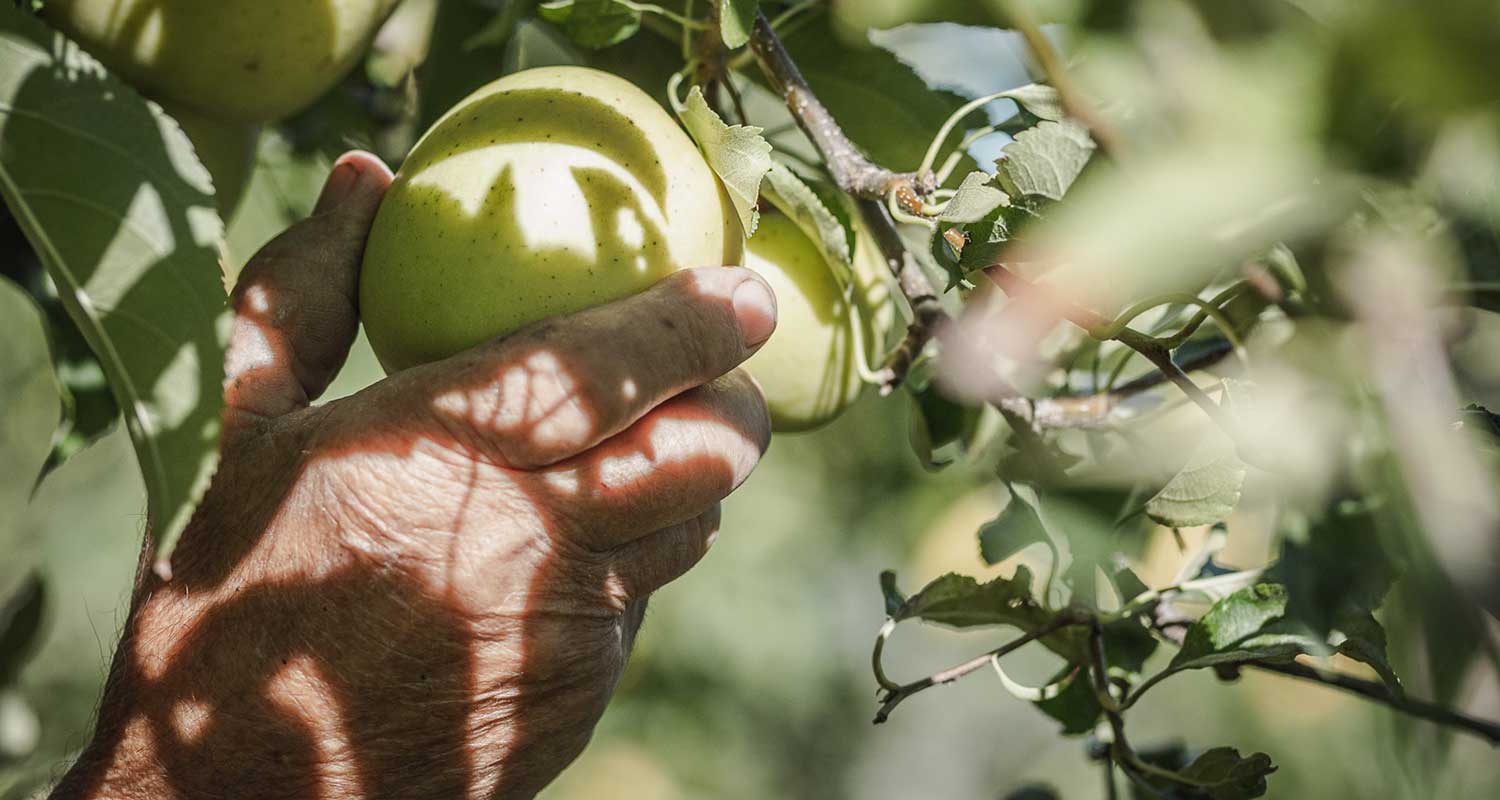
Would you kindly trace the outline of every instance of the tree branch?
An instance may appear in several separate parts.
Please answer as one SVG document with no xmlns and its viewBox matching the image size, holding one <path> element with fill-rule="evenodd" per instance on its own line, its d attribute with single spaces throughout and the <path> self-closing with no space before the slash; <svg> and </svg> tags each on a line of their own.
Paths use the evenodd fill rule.
<svg viewBox="0 0 1500 800">
<path fill-rule="evenodd" d="M 1235 426 L 1229 414 L 1203 392 L 1171 358 L 1171 353 L 1154 338 L 1126 327 L 1113 337 L 1152 362 L 1166 379 L 1175 384 L 1216 423 L 1232 437 Z M 1043 300 L 1063 318 L 1088 332 L 1099 331 L 1109 325 L 1109 320 L 1091 310 L 1070 302 L 1011 272 L 1002 262 L 985 268 L 984 273 L 1009 296 L 1028 295 Z"/>
<path fill-rule="evenodd" d="M 874 199 L 861 199 L 856 202 L 866 225 L 912 311 L 912 321 L 903 340 L 887 357 L 877 375 L 882 396 L 888 395 L 903 382 L 910 368 L 940 326 L 952 320 L 940 304 L 939 294 L 914 256 L 906 248 L 884 203 Z"/>
<path fill-rule="evenodd" d="M 1500 723 L 1473 717 L 1431 702 L 1392 695 L 1382 684 L 1331 671 L 1320 669 L 1296 662 L 1287 664 L 1252 662 L 1248 666 L 1265 671 L 1309 681 L 1355 694 L 1411 716 L 1438 724 L 1463 730 L 1487 739 L 1492 746 L 1500 747 Z"/>
<path fill-rule="evenodd" d="M 897 173 L 871 162 L 850 141 L 827 109 L 812 91 L 764 14 L 758 14 L 751 37 L 749 47 L 776 90 L 781 94 L 793 116 L 824 158 L 837 185 L 846 193 L 864 198 L 884 198 L 894 189 L 926 195 L 936 188 L 933 174 Z"/>
<path fill-rule="evenodd" d="M 1080 624 L 1088 620 L 1067 611 L 1059 613 L 1048 623 L 1013 640 L 1000 647 L 955 666 L 916 681 L 886 689 L 881 698 L 881 705 L 874 718 L 874 724 L 886 722 L 891 712 L 906 698 L 932 687 L 953 682 L 982 668 L 993 660 L 1003 657 L 1029 643 L 1045 637 L 1065 627 Z M 877 640 L 874 658 L 877 676 L 883 676 L 883 671 L 880 667 L 880 655 L 888 630 Z"/>
</svg>

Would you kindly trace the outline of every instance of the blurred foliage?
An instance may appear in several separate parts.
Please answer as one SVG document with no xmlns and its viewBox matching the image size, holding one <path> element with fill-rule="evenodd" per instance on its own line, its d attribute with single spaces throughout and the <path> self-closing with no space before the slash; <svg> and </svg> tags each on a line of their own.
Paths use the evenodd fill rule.
<svg viewBox="0 0 1500 800">
<path fill-rule="evenodd" d="M 1244 668 L 1254 663 L 1309 663 L 1481 717 L 1500 718 L 1496 485 L 1500 360 L 1500 32 L 1490 0 L 1419 4 L 1395 0 L 826 0 L 761 0 L 807 80 L 860 151 L 891 170 L 917 169 L 946 119 L 968 100 L 1009 91 L 952 128 L 932 151 L 953 156 L 943 186 L 902 230 L 960 319 L 894 398 L 869 399 L 821 433 L 778 440 L 757 474 L 726 506 L 726 535 L 711 559 L 654 600 L 628 673 L 589 750 L 545 796 L 555 798 L 1100 797 L 1106 755 L 1122 767 L 1107 774 L 1138 797 L 1479 797 L 1500 795 L 1500 773 L 1488 744 L 1326 688 Z M 11 348 L 0 362 L 4 461 L 0 610 L 0 798 L 25 797 L 82 743 L 129 590 L 146 494 L 99 359 L 13 213 L 0 222 L 0 334 Z M 729 29 L 720 45 L 683 33 L 671 16 L 727 9 L 738 18 L 755 3 L 664 0 L 666 16 L 612 1 L 405 0 L 359 68 L 317 104 L 262 131 L 249 186 L 222 238 L 226 281 L 268 239 L 309 211 L 331 160 L 348 147 L 370 148 L 395 166 L 442 111 L 495 76 L 541 64 L 588 64 L 626 76 L 663 102 L 685 55 L 721 58 L 734 75 L 704 93 L 709 114 L 760 127 L 795 181 L 822 173 L 815 154 Z M 1067 626 L 942 692 L 913 697 L 873 729 L 869 648 L 884 619 L 979 629 L 960 636 L 906 624 L 885 645 L 886 672 L 917 679 L 1006 643 L 990 626 L 1033 632 L 1078 612 L 1097 619 L 1112 690 L 1096 688 L 1088 630 Z M 1193 404 L 1125 341 L 1133 331 L 1172 355 L 1206 392 Z M 1042 23 L 1033 36 L 1063 47 L 1070 86 L 1060 85 L 1014 30 Z M 362 340 L 330 395 L 350 394 L 381 376 Z M 1111 750 L 1104 695 L 1127 705 L 1132 751 Z M 814 220 L 832 242 L 854 232 L 838 210 Z M 984 269 L 999 264 L 1018 282 L 995 292 Z"/>
</svg>

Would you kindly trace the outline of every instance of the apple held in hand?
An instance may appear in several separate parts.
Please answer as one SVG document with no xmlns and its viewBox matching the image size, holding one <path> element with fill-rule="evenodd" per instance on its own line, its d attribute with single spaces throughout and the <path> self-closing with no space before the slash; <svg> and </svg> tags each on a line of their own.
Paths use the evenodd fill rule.
<svg viewBox="0 0 1500 800">
<path fill-rule="evenodd" d="M 679 268 L 745 263 L 762 274 L 778 294 L 778 332 L 746 366 L 764 387 L 775 427 L 779 431 L 807 430 L 833 418 L 856 398 L 862 386 L 856 362 L 889 326 L 892 310 L 872 243 L 858 250 L 853 289 L 847 292 L 817 248 L 789 218 L 768 212 L 751 242 L 748 262 L 739 219 L 725 190 L 686 134 L 658 103 L 626 80 L 584 67 L 550 67 L 524 71 L 496 81 L 456 105 L 421 138 L 400 170 L 382 204 L 367 244 L 360 286 L 361 317 L 374 352 L 389 373 L 443 358 L 548 317 L 568 314 L 638 293 Z"/>
<path fill-rule="evenodd" d="M 657 102 L 626 80 L 586 67 L 552 67 L 522 71 L 491 83 L 455 106 L 424 135 L 407 158 L 383 202 L 367 244 L 360 286 L 361 315 L 372 347 L 388 372 L 443 358 L 546 317 L 571 313 L 637 293 L 679 268 L 741 263 L 744 237 L 730 199 L 687 135 Z"/>
<path fill-rule="evenodd" d="M 302 109 L 334 85 L 356 63 L 397 0 L 47 0 L 43 16 L 148 95 L 224 120 L 263 122 L 282 118 Z"/>
</svg>

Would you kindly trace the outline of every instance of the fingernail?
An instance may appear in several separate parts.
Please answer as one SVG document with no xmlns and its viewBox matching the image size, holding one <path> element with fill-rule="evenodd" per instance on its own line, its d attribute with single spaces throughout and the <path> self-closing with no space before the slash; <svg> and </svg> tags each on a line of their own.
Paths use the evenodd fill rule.
<svg viewBox="0 0 1500 800">
<path fill-rule="evenodd" d="M 769 287 L 757 278 L 747 278 L 734 291 L 732 299 L 737 319 L 741 328 L 743 338 L 748 347 L 755 347 L 763 343 L 770 337 L 776 326 L 777 309 L 775 299 Z"/>
<path fill-rule="evenodd" d="M 338 206 L 351 195 L 361 175 L 361 171 L 353 162 L 341 162 L 336 165 L 327 179 L 314 208 L 314 215 L 330 211 Z"/>
</svg>

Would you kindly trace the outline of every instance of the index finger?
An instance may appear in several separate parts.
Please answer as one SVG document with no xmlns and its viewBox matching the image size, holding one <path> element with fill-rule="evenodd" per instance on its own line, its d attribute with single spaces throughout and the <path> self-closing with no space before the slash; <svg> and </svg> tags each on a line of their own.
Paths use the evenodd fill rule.
<svg viewBox="0 0 1500 800">
<path fill-rule="evenodd" d="M 775 296 L 761 277 L 743 267 L 709 267 L 679 271 L 637 295 L 568 316 L 551 318 L 431 366 L 444 374 L 437 385 L 425 369 L 411 370 L 412 378 L 433 386 L 433 410 L 463 423 L 485 449 L 507 466 L 529 468 L 549 465 L 580 453 L 623 430 L 665 400 L 728 373 L 760 348 L 775 328 Z"/>
</svg>

